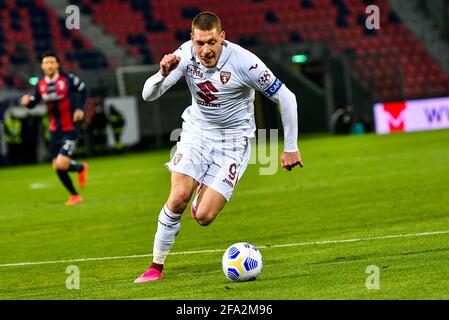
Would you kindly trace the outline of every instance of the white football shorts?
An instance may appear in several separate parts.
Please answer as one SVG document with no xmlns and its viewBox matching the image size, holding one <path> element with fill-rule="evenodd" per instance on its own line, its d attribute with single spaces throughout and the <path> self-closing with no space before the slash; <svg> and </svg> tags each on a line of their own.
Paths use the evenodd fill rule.
<svg viewBox="0 0 449 320">
<path fill-rule="evenodd" d="M 190 176 L 199 183 L 202 183 L 223 195 L 228 202 L 237 184 L 247 167 L 250 157 L 250 142 L 248 138 L 244 137 L 221 139 L 222 140 L 212 139 L 183 128 L 180 141 L 176 144 L 176 151 L 170 161 L 165 164 L 168 169 L 172 172 L 178 172 Z"/>
</svg>

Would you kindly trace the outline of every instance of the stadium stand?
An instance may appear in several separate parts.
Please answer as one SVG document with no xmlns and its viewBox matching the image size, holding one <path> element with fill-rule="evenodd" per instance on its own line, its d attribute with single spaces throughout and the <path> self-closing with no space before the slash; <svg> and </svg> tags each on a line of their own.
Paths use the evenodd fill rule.
<svg viewBox="0 0 449 320">
<path fill-rule="evenodd" d="M 338 53 L 351 56 L 351 65 L 356 74 L 373 89 L 374 95 L 378 100 L 392 100 L 402 98 L 416 98 L 446 94 L 449 90 L 449 78 L 421 44 L 405 26 L 391 8 L 387 0 L 374 1 L 380 9 L 381 17 L 381 30 L 368 30 L 365 26 L 365 8 L 372 1 L 354 0 L 287 0 L 281 1 L 241 0 L 237 7 L 233 3 L 214 0 L 201 0 L 192 2 L 188 0 L 159 1 L 143 0 L 73 0 L 69 3 L 79 6 L 82 14 L 91 15 L 94 23 L 102 27 L 106 33 L 115 37 L 119 45 L 127 49 L 130 55 L 141 56 L 146 64 L 157 63 L 163 54 L 174 50 L 181 43 L 189 38 L 191 18 L 203 10 L 215 11 L 221 18 L 229 39 L 247 47 L 262 45 L 277 45 L 293 43 L 322 42 Z M 5 66 L 9 64 L 24 65 L 37 62 L 36 57 L 47 49 L 54 49 L 60 54 L 63 65 L 72 70 L 104 68 L 112 67 L 103 54 L 75 30 L 67 30 L 62 19 L 41 0 L 26 0 L 10 1 L 0 0 L 1 15 L 0 32 L 0 87 L 22 87 L 25 81 Z"/>
<path fill-rule="evenodd" d="M 0 0 L 0 50 L 1 62 L 0 73 L 2 81 L 0 87 L 22 87 L 26 84 L 23 77 L 30 76 L 23 74 L 22 79 L 19 75 L 20 66 L 30 71 L 30 65 L 38 65 L 40 56 L 44 51 L 52 50 L 58 53 L 63 66 L 72 71 L 76 71 L 80 69 L 108 68 L 108 62 L 103 54 L 95 48 L 91 42 L 81 36 L 78 30 L 68 30 L 65 25 L 65 19 L 58 17 L 54 10 L 45 5 L 44 0 L 24 0 L 10 1 Z"/>
</svg>

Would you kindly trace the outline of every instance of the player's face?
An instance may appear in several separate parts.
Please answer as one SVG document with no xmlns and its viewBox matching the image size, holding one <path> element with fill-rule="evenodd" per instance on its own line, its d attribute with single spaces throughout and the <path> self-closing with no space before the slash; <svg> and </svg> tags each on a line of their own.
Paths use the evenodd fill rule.
<svg viewBox="0 0 449 320">
<path fill-rule="evenodd" d="M 41 68 L 46 76 L 51 77 L 59 70 L 59 63 L 58 63 L 56 58 L 54 57 L 44 57 L 41 64 Z"/>
<path fill-rule="evenodd" d="M 208 68 L 216 66 L 222 50 L 223 43 L 225 39 L 225 31 L 218 32 L 215 28 L 209 31 L 194 29 L 191 35 L 192 41 L 193 41 L 196 55 L 198 56 L 202 65 Z"/>
</svg>

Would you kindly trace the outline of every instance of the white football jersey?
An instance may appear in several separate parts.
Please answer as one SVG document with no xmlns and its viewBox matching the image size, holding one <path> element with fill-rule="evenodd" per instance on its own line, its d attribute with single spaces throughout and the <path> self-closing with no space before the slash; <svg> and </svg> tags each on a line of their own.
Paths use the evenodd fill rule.
<svg viewBox="0 0 449 320">
<path fill-rule="evenodd" d="M 184 75 L 192 96 L 192 105 L 185 110 L 182 117 L 188 127 L 198 132 L 207 133 L 210 137 L 219 138 L 233 136 L 240 136 L 253 137 L 255 129 L 254 108 L 255 89 L 263 92 L 265 96 L 271 97 L 281 88 L 282 83 L 256 55 L 238 45 L 228 41 L 224 42 L 222 51 L 216 66 L 212 68 L 206 68 L 201 64 L 199 58 L 195 55 L 193 41 L 187 41 L 173 53 L 181 58 L 179 65 L 164 81 L 164 85 L 171 86 Z"/>
</svg>

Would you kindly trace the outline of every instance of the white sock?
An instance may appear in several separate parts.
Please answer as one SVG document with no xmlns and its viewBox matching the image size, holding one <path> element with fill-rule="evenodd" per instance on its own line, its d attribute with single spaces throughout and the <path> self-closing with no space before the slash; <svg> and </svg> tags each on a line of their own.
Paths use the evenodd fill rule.
<svg viewBox="0 0 449 320">
<path fill-rule="evenodd" d="M 181 225 L 181 219 L 182 213 L 175 213 L 170 210 L 166 204 L 165 204 L 161 211 L 159 215 L 157 231 L 155 235 L 153 250 L 153 262 L 159 264 L 164 264 L 165 260 L 175 241 L 176 237 L 179 233 Z"/>
</svg>

